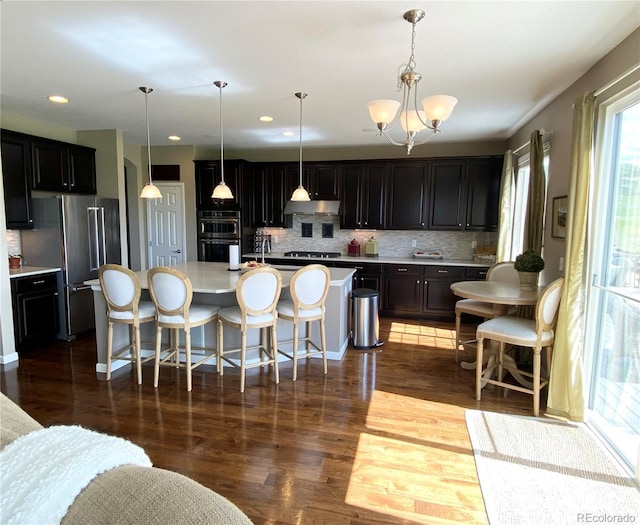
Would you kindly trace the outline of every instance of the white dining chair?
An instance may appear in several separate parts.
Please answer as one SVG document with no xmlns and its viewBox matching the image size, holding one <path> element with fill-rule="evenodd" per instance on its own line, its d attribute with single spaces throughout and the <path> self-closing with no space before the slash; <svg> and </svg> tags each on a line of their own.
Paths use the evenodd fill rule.
<svg viewBox="0 0 640 525">
<path fill-rule="evenodd" d="M 157 267 L 149 270 L 147 276 L 150 293 L 155 306 L 157 321 L 154 372 L 154 387 L 158 387 L 160 366 L 185 368 L 187 375 L 187 391 L 192 391 L 192 371 L 212 358 L 217 357 L 217 353 L 213 348 L 199 347 L 192 347 L 191 340 L 191 328 L 201 326 L 216 320 L 219 307 L 211 305 L 196 305 L 192 304 L 193 291 L 191 282 L 185 274 L 173 268 L 167 267 Z M 169 341 L 169 347 L 162 351 L 162 331 L 164 327 L 170 330 Z M 193 362 L 192 349 L 202 350 L 204 354 L 198 361 Z M 180 347 L 180 330 L 184 331 L 184 348 Z M 184 349 L 184 363 L 181 362 L 181 353 Z"/>
<path fill-rule="evenodd" d="M 232 366 L 240 369 L 240 391 L 244 393 L 246 370 L 252 368 L 273 365 L 275 382 L 279 384 L 279 378 L 276 329 L 278 316 L 277 305 L 281 292 L 282 278 L 279 271 L 270 267 L 262 267 L 248 271 L 240 277 L 236 285 L 236 297 L 238 305 L 219 309 L 218 314 L 218 370 L 221 377 L 224 372 L 223 360 Z M 240 330 L 240 347 L 228 349 L 224 348 L 224 325 Z M 260 330 L 260 340 L 258 344 L 252 345 L 247 345 L 247 338 L 248 330 Z M 259 361 L 247 364 L 247 350 L 258 349 L 260 354 Z M 239 364 L 230 357 L 239 354 Z"/>
<path fill-rule="evenodd" d="M 293 323 L 293 340 L 278 341 L 279 346 L 278 351 L 293 361 L 293 381 L 297 381 L 297 362 L 299 355 L 299 343 L 304 343 L 304 348 L 301 357 L 308 359 L 314 355 L 322 355 L 324 375 L 327 374 L 326 340 L 325 319 L 325 303 L 330 283 L 330 272 L 326 266 L 318 264 L 311 264 L 297 270 L 291 278 L 289 289 L 291 300 L 280 300 L 277 309 L 279 318 Z M 320 347 L 311 338 L 312 321 L 318 321 L 320 334 Z M 292 349 L 290 353 L 282 350 L 282 346 L 292 344 Z M 300 327 L 304 322 L 305 332 L 304 337 L 299 337 Z"/>
<path fill-rule="evenodd" d="M 461 333 L 461 318 L 462 314 L 468 314 L 483 318 L 485 320 L 490 319 L 499 315 L 504 315 L 505 312 L 496 309 L 495 305 L 474 299 L 461 299 L 456 302 L 455 309 L 455 320 L 456 340 L 455 355 L 454 357 L 456 364 L 459 360 L 459 349 L 474 348 L 476 341 L 475 339 L 463 340 Z M 493 264 L 488 270 L 484 280 L 493 281 L 507 282 L 519 284 L 518 274 L 512 261 Z M 507 314 L 513 314 L 518 310 L 514 305 L 507 308 Z"/>
<path fill-rule="evenodd" d="M 555 336 L 554 330 L 561 296 L 564 279 L 559 278 L 546 287 L 538 299 L 535 308 L 535 320 L 512 316 L 499 316 L 484 322 L 479 325 L 476 332 L 477 344 L 476 399 L 480 402 L 482 386 L 486 383 L 492 384 L 533 395 L 533 408 L 535 416 L 539 416 L 540 390 L 548 383 L 548 379 L 541 380 L 541 350 L 546 349 L 547 372 L 551 369 L 552 347 Z M 531 373 L 503 364 L 504 351 L 507 344 L 531 348 L 533 352 L 533 372 Z M 498 342 L 499 346 L 497 350 L 497 379 L 492 379 L 488 374 L 484 374 L 481 364 L 483 360 L 484 343 L 486 339 Z M 532 388 L 512 384 L 503 381 L 503 371 L 513 369 L 515 373 L 529 377 L 533 380 Z"/>
<path fill-rule="evenodd" d="M 111 380 L 111 372 L 112 360 L 126 360 L 135 363 L 138 384 L 142 384 L 142 363 L 154 358 L 150 357 L 143 360 L 141 354 L 140 324 L 155 321 L 155 308 L 152 302 L 146 301 L 140 301 L 141 293 L 141 285 L 139 279 L 133 271 L 120 265 L 114 264 L 105 264 L 100 267 L 98 271 L 99 282 L 107 305 L 107 364 L 106 379 Z M 113 333 L 115 324 L 129 325 L 129 344 L 115 349 L 113 347 Z"/>
</svg>

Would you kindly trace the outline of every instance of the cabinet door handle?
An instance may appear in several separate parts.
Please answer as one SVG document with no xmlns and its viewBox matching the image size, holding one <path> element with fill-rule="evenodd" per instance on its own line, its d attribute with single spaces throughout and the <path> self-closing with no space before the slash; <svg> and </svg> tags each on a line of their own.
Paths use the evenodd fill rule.
<svg viewBox="0 0 640 525">
<path fill-rule="evenodd" d="M 437 273 L 441 273 L 446 274 L 450 272 L 447 270 L 443 270 L 439 269 L 438 268 Z"/>
<path fill-rule="evenodd" d="M 418 280 L 417 279 L 416 284 L 420 284 L 420 281 Z"/>
<path fill-rule="evenodd" d="M 46 283 L 45 282 L 45 280 L 39 280 L 35 281 L 32 281 L 33 286 L 34 285 L 38 285 Z"/>
<path fill-rule="evenodd" d="M 409 270 L 406 268 L 398 268 L 397 271 L 400 272 L 406 272 Z"/>
<path fill-rule="evenodd" d="M 361 270 L 364 268 L 360 266 L 355 266 L 355 269 L 357 270 Z"/>
</svg>

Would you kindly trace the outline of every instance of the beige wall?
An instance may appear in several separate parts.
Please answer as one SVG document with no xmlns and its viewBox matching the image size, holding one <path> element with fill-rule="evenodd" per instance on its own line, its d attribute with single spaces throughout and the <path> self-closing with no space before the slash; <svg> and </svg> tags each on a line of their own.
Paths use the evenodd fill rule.
<svg viewBox="0 0 640 525">
<path fill-rule="evenodd" d="M 565 254 L 565 241 L 551 237 L 551 205 L 553 197 L 567 195 L 569 184 L 573 111 L 573 103 L 583 93 L 601 89 L 640 62 L 640 29 L 638 29 L 612 51 L 513 135 L 509 142 L 509 148 L 515 149 L 529 142 L 531 132 L 536 129 L 545 129 L 552 132 L 549 138 L 550 148 L 550 158 L 548 192 L 547 199 L 548 204 L 545 220 L 544 253 L 546 267 L 542 278 L 545 283 L 563 275 L 559 268 L 560 260 Z M 635 75 L 629 76 L 615 87 L 619 88 L 640 78 L 640 72 L 636 71 Z"/>
</svg>

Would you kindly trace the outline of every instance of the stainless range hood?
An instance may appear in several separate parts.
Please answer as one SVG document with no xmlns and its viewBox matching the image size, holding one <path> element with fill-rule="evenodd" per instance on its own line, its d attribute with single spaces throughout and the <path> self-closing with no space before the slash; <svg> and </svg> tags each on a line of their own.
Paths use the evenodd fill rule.
<svg viewBox="0 0 640 525">
<path fill-rule="evenodd" d="M 340 200 L 322 200 L 300 201 L 294 201 L 288 200 L 285 206 L 284 213 L 286 215 L 334 215 L 334 216 L 339 214 L 340 204 Z"/>
</svg>

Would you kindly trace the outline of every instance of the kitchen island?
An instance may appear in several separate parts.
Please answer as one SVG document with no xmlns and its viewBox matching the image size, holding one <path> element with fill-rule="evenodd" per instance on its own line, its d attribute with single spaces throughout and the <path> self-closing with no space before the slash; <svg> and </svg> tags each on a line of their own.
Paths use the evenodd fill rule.
<svg viewBox="0 0 640 525">
<path fill-rule="evenodd" d="M 193 289 L 193 304 L 211 304 L 223 307 L 237 305 L 235 289 L 242 272 L 228 270 L 228 263 L 197 262 L 188 262 L 174 266 L 176 269 L 186 274 L 191 281 Z M 341 360 L 348 346 L 349 328 L 349 309 L 352 286 L 352 276 L 355 270 L 346 268 L 330 268 L 331 281 L 326 303 L 327 359 Z M 106 373 L 106 362 L 107 350 L 106 346 L 107 332 L 106 304 L 99 282 L 98 279 L 87 281 L 93 291 L 95 310 L 97 359 L 96 373 Z M 216 348 L 215 326 L 211 323 L 191 330 L 193 346 L 204 346 Z M 156 326 L 152 323 L 146 323 L 141 326 L 141 338 L 143 342 L 143 355 L 148 355 L 152 352 Z M 282 289 L 281 298 L 290 299 L 288 289 L 292 274 L 300 267 L 296 266 L 275 265 L 282 275 Z M 121 325 L 114 325 L 114 345 L 123 346 L 128 340 L 128 327 Z M 278 340 L 292 339 L 292 323 L 279 319 L 277 333 Z M 225 328 L 224 335 L 226 348 L 239 347 L 239 330 Z M 142 292 L 142 300 L 150 300 L 147 281 L 147 271 L 141 271 L 136 273 L 141 282 Z M 319 344 L 320 339 L 317 323 L 314 323 L 311 336 L 313 341 Z M 258 331 L 253 331 L 249 334 L 248 345 L 257 342 Z M 248 362 L 253 362 L 259 359 L 258 350 L 248 353 Z M 130 366 L 126 361 L 115 361 L 112 365 L 112 371 L 123 366 Z M 285 356 L 280 356 L 280 360 L 286 360 Z M 195 349 L 192 355 L 198 356 Z"/>
</svg>

